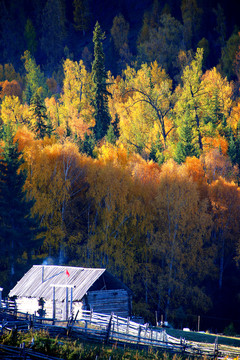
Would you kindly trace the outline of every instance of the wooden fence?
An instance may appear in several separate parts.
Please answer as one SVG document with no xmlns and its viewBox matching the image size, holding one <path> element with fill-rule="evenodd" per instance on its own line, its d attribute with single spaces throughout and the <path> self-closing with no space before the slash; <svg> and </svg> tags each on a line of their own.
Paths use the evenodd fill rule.
<svg viewBox="0 0 240 360">
<path fill-rule="evenodd" d="M 187 341 L 169 336 L 164 329 L 158 329 L 150 327 L 148 323 L 143 325 L 132 321 L 130 318 L 123 318 L 113 314 L 109 315 L 100 314 L 89 311 L 83 311 L 80 315 L 76 314 L 75 318 L 71 318 L 68 322 L 57 321 L 53 319 L 42 318 L 28 314 L 18 313 L 5 309 L 0 309 L 0 331 L 15 329 L 21 331 L 27 331 L 31 328 L 36 330 L 40 329 L 44 329 L 48 331 L 51 336 L 67 336 L 76 339 L 80 339 L 88 341 L 102 342 L 119 346 L 126 346 L 137 348 L 153 347 L 159 350 L 185 355 L 197 356 L 222 359 L 228 357 L 228 360 L 237 358 L 240 353 L 240 348 L 228 347 L 218 344 L 217 337 L 215 344 L 207 344 Z"/>
<path fill-rule="evenodd" d="M 16 303 L 13 301 L 8 299 L 4 300 L 1 299 L 0 302 L 0 309 L 2 309 L 15 310 L 16 308 Z"/>
<path fill-rule="evenodd" d="M 0 359 L 9 360 L 62 360 L 62 359 L 46 355 L 36 352 L 31 349 L 25 348 L 24 343 L 22 343 L 20 348 L 15 347 L 11 346 L 8 346 L 0 344 Z"/>
</svg>

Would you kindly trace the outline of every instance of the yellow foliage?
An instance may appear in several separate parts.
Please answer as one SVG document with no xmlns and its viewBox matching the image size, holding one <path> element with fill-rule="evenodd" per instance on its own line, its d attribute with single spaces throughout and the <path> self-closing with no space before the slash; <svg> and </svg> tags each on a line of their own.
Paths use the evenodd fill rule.
<svg viewBox="0 0 240 360">
<path fill-rule="evenodd" d="M 134 257 L 136 256 L 135 249 L 141 245 L 136 242 L 146 230 L 152 228 L 149 219 L 151 215 L 146 209 L 151 203 L 149 198 L 152 190 L 153 179 L 153 175 L 149 177 L 149 183 L 148 190 L 146 190 L 147 176 L 143 179 L 138 179 L 137 168 L 138 164 L 145 163 L 142 158 L 133 154 L 129 154 L 122 144 L 117 147 L 108 144 L 102 146 L 98 159 L 93 161 L 87 169 L 87 179 L 89 186 L 88 197 L 94 200 L 95 214 L 91 226 L 91 237 L 89 238 L 88 245 L 93 254 L 98 254 L 98 259 L 103 264 L 107 263 L 114 271 L 119 271 L 124 268 L 126 261 L 128 262 L 129 276 L 133 276 L 135 263 Z M 154 175 L 156 168 L 152 162 L 144 173 L 151 170 Z M 144 243 L 141 246 L 143 249 L 146 244 Z"/>
<path fill-rule="evenodd" d="M 151 63 L 151 80 L 153 84 L 159 87 L 161 87 L 164 82 L 167 81 L 169 89 L 173 88 L 172 87 L 172 82 L 165 70 L 166 69 L 160 68 L 162 67 L 158 65 L 157 61 L 153 61 L 155 62 Z"/>
<path fill-rule="evenodd" d="M 53 128 L 58 129 L 56 128 L 60 126 L 59 109 L 59 104 L 56 100 L 55 97 L 50 97 L 52 98 L 46 98 L 45 100 L 45 104 L 47 111 L 47 112 L 50 117 L 52 122 Z"/>
<path fill-rule="evenodd" d="M 53 144 L 51 139 L 35 140 L 24 152 L 28 167 L 28 177 L 25 185 L 30 197 L 34 197 L 36 201 L 33 208 L 34 214 L 38 214 L 42 223 L 47 229 L 45 245 L 49 244 L 57 249 L 63 238 L 65 233 L 65 219 L 68 203 L 71 198 L 76 191 L 77 186 L 79 179 L 82 175 L 81 166 L 80 155 L 76 146 L 72 143 L 58 144 Z"/>
<path fill-rule="evenodd" d="M 124 86 L 121 83 L 122 91 L 126 96 L 121 97 L 121 101 L 115 101 L 114 110 L 119 116 L 120 141 L 127 145 L 128 148 L 139 153 L 149 153 L 156 131 L 157 125 L 157 131 L 160 135 L 164 146 L 166 147 L 167 138 L 173 127 L 172 121 L 168 115 L 171 109 L 171 102 L 172 96 L 171 92 L 172 82 L 167 75 L 165 71 L 155 62 L 149 66 L 144 63 L 138 71 L 129 67 L 124 72 L 125 81 Z"/>
<path fill-rule="evenodd" d="M 22 120 L 22 106 L 18 97 L 14 96 L 5 96 L 3 100 L 1 106 L 1 118 L 2 120 L 5 124 L 9 122 L 13 125 L 12 126 L 16 128 L 21 122 Z"/>
<path fill-rule="evenodd" d="M 209 266 L 211 266 L 211 260 L 209 251 L 204 244 L 204 239 L 208 239 L 211 231 L 211 216 L 208 212 L 207 203 L 205 199 L 201 200 L 197 185 L 189 176 L 189 172 L 186 166 L 176 164 L 172 159 L 162 165 L 157 193 L 152 210 L 155 215 L 155 225 L 157 229 L 152 245 L 154 253 L 157 258 L 159 263 L 163 262 L 164 266 L 158 275 L 159 281 L 158 285 L 161 290 L 161 296 L 167 296 L 171 295 L 168 301 L 173 303 L 176 308 L 187 301 L 188 296 L 198 301 L 200 295 L 203 296 L 200 306 L 205 310 L 209 304 L 209 299 L 199 290 L 201 294 L 194 292 L 192 284 L 196 283 L 196 278 L 201 279 L 209 272 Z"/>
<path fill-rule="evenodd" d="M 206 102 L 210 102 L 217 90 L 218 100 L 219 104 L 218 105 L 221 112 L 223 115 L 228 116 L 230 108 L 231 108 L 232 104 L 232 99 L 233 89 L 232 84 L 228 82 L 227 78 L 223 78 L 214 66 L 214 68 L 213 69 L 206 71 L 204 75 L 202 77 L 202 83 L 204 91 L 207 95 L 207 97 L 205 97 Z M 207 106 L 206 109 L 207 111 Z"/>
<path fill-rule="evenodd" d="M 71 129 L 73 133 L 75 133 L 79 136 L 83 137 L 88 128 L 94 125 L 93 116 L 93 108 L 91 105 L 91 101 L 92 85 L 90 73 L 88 73 L 81 59 L 78 64 L 78 62 L 74 62 L 69 59 L 66 59 L 63 66 L 64 68 L 64 74 L 65 76 L 63 84 L 63 92 L 60 99 L 60 105 L 58 109 L 58 114 L 60 123 L 66 125 L 66 121 L 68 121 L 68 124 Z"/>
</svg>

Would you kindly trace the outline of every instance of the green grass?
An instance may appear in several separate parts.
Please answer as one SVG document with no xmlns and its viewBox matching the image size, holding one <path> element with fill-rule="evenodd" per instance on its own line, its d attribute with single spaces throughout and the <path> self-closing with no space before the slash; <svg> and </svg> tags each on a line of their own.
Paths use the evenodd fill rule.
<svg viewBox="0 0 240 360">
<path fill-rule="evenodd" d="M 240 338 L 224 336 L 220 335 L 211 334 L 194 332 L 190 331 L 191 332 L 181 330 L 171 329 L 166 329 L 167 334 L 174 337 L 179 339 L 183 338 L 188 341 L 191 341 L 205 343 L 214 344 L 217 336 L 218 340 L 218 344 L 226 345 L 229 346 L 240 347 Z"/>
<path fill-rule="evenodd" d="M 34 336 L 34 345 L 32 348 L 34 351 L 67 360 L 113 360 L 173 360 L 194 359 L 191 357 L 187 358 L 178 356 L 173 354 L 169 354 L 165 352 L 159 351 L 150 347 L 144 350 L 132 349 L 128 348 L 127 346 L 123 348 L 118 348 L 117 345 L 108 346 L 100 343 L 95 344 L 86 342 L 76 341 L 69 339 L 57 337 L 55 338 L 50 337 L 47 331 L 42 330 L 42 331 L 24 333 L 18 332 L 12 332 L 8 334 L 5 334 L 0 337 L 0 344 L 18 347 L 21 343 L 25 343 L 26 348 L 28 348 Z M 205 356 L 203 360 L 208 360 Z"/>
</svg>

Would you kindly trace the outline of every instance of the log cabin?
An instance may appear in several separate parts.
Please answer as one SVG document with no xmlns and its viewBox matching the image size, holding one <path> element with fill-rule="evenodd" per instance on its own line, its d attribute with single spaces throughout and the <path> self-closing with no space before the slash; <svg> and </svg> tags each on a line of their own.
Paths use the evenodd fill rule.
<svg viewBox="0 0 240 360">
<path fill-rule="evenodd" d="M 59 320 L 66 320 L 77 315 L 80 319 L 82 310 L 91 310 L 98 313 L 109 314 L 113 313 L 122 317 L 129 317 L 131 314 L 131 290 L 119 280 L 109 273 L 106 269 L 96 268 L 87 268 L 66 266 L 44 265 L 34 265 L 17 283 L 13 289 L 9 293 L 9 298 L 14 298 L 16 302 L 17 310 L 25 313 L 38 315 Z"/>
</svg>

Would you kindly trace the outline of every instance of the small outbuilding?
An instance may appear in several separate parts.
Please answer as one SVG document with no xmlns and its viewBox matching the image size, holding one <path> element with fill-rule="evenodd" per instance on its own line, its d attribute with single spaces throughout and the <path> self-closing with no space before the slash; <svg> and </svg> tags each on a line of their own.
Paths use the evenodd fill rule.
<svg viewBox="0 0 240 360">
<path fill-rule="evenodd" d="M 34 265 L 20 280 L 10 292 L 8 297 L 15 298 L 18 311 L 30 314 L 37 314 L 44 315 L 44 317 L 62 320 L 68 319 L 71 315 L 76 316 L 77 312 L 80 318 L 82 310 L 91 310 L 98 313 L 109 314 L 113 313 L 122 317 L 127 317 L 131 315 L 131 292 L 129 288 L 109 273 L 106 269 L 94 268 L 88 268 L 48 265 Z"/>
</svg>

